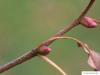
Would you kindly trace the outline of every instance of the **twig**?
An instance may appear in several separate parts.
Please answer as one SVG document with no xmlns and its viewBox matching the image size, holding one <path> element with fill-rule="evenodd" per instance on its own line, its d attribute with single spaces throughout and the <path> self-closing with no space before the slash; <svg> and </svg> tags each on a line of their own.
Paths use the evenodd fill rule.
<svg viewBox="0 0 100 75">
<path fill-rule="evenodd" d="M 30 51 L 16 59 L 8 63 L 3 65 L 3 66 L 0 67 L 0 73 L 1 73 L 8 70 L 9 69 L 13 67 L 26 61 L 32 58 L 33 56 L 34 58 L 37 54 L 38 53 L 36 49 L 32 49 L 32 51 Z"/>
<path fill-rule="evenodd" d="M 81 14 L 78 19 L 80 19 L 85 16 L 88 11 L 91 7 L 95 1 L 96 0 L 91 0 L 89 4 L 88 5 Z"/>
<path fill-rule="evenodd" d="M 79 20 L 83 17 L 84 17 L 91 7 L 95 1 L 96 0 L 91 0 L 88 5 L 83 11 L 80 16 L 71 23 L 70 24 L 66 26 L 61 30 L 49 39 L 43 42 L 38 46 L 36 47 L 38 48 L 36 48 L 31 51 L 30 51 L 16 59 L 12 61 L 7 63 L 7 64 L 2 65 L 0 68 L 0 73 L 4 72 L 18 65 L 19 64 L 20 64 L 30 59 L 35 56 L 39 53 L 39 48 L 44 45 L 48 45 L 47 46 L 51 44 L 53 42 L 49 40 L 51 39 L 51 38 L 56 36 L 57 37 L 64 35 L 65 33 L 69 31 L 73 28 L 77 26 L 79 24 Z"/>
<path fill-rule="evenodd" d="M 49 64 L 56 69 L 63 75 L 67 75 L 60 67 L 47 57 L 45 57 L 47 56 L 37 55 Z"/>
</svg>

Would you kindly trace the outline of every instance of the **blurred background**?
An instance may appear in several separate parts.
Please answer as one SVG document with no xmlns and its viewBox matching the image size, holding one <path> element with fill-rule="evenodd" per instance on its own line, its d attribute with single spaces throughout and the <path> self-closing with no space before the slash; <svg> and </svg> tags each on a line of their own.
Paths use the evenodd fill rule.
<svg viewBox="0 0 100 75">
<path fill-rule="evenodd" d="M 16 58 L 30 50 L 40 44 L 41 42 L 50 37 L 58 31 L 68 24 L 77 17 L 78 17 L 83 8 L 86 6 L 89 1 L 90 0 L 0 0 L 0 65 L 2 65 Z M 77 47 L 75 42 L 71 40 L 59 40 L 50 45 L 51 49 L 52 47 L 52 52 L 48 55 L 51 60 L 52 60 L 65 70 L 64 71 L 68 73 L 68 75 L 81 75 L 81 71 L 92 70 L 88 65 L 87 62 L 87 56 L 82 49 L 80 49 Z M 61 75 L 59 72 L 54 69 L 44 61 L 37 57 L 34 58 L 5 72 L 0 75 Z M 86 43 L 90 45 L 89 46 L 95 50 L 95 51 L 100 52 L 99 47 L 100 49 L 100 27 L 92 29 L 88 29 L 82 26 L 78 26 L 66 34 L 69 36 L 71 36 L 77 38 Z M 92 9 L 91 9 L 87 15 L 97 19 L 100 19 L 100 9 L 99 11 L 100 0 L 96 0 L 96 2 Z"/>
</svg>

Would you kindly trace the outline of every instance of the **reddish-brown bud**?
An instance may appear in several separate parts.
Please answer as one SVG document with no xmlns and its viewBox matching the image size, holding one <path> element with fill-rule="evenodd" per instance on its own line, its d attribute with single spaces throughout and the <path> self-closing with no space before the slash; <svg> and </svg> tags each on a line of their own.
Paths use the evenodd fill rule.
<svg viewBox="0 0 100 75">
<path fill-rule="evenodd" d="M 47 46 L 42 46 L 41 48 L 40 46 L 39 53 L 39 54 L 44 55 L 46 55 L 51 52 L 51 48 L 50 48 Z"/>
<path fill-rule="evenodd" d="M 97 25 L 96 21 L 92 18 L 86 16 L 84 17 L 80 20 L 80 24 L 81 24 L 86 27 L 89 28 L 95 28 Z"/>
</svg>

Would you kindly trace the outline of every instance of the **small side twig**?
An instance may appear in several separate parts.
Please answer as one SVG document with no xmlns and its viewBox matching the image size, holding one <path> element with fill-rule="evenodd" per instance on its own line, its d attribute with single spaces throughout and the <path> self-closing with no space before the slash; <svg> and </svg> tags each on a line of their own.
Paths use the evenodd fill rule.
<svg viewBox="0 0 100 75">
<path fill-rule="evenodd" d="M 52 61 L 47 57 L 45 56 L 39 55 L 37 55 L 49 64 L 56 69 L 63 75 L 67 75 L 59 66 Z"/>
</svg>

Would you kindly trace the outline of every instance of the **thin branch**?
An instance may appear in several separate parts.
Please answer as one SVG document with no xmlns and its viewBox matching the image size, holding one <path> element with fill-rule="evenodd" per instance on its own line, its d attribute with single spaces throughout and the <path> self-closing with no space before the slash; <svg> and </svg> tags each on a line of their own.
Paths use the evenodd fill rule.
<svg viewBox="0 0 100 75">
<path fill-rule="evenodd" d="M 16 59 L 8 63 L 3 65 L 4 66 L 0 66 L 0 73 L 1 73 L 8 70 L 8 69 L 12 68 L 17 65 L 22 63 L 32 58 L 33 56 L 34 58 L 37 54 L 38 53 L 36 49 L 32 49 L 32 51 L 30 51 Z"/>
<path fill-rule="evenodd" d="M 86 14 L 89 10 L 95 1 L 96 0 L 91 0 L 88 5 L 83 11 L 79 17 L 79 18 L 74 20 L 73 22 L 66 26 L 61 30 L 53 36 L 49 39 L 43 42 L 38 46 L 36 46 L 38 47 L 33 50 L 28 52 L 22 56 L 18 58 L 13 61 L 9 62 L 8 63 L 1 66 L 0 69 L 0 73 L 4 72 L 18 65 L 19 64 L 20 64 L 30 59 L 35 56 L 39 53 L 39 48 L 44 45 L 48 45 L 47 46 L 51 44 L 53 42 L 49 40 L 51 39 L 51 38 L 57 36 L 55 37 L 59 36 L 58 37 L 63 35 L 67 32 L 71 30 L 71 29 L 75 27 L 79 24 L 79 20 L 85 15 L 86 15 Z"/>
<path fill-rule="evenodd" d="M 91 0 L 89 4 L 87 6 L 83 11 L 79 17 L 78 19 L 80 19 L 85 16 L 88 11 L 89 9 L 90 11 L 90 9 L 94 3 L 95 1 L 96 0 Z"/>
<path fill-rule="evenodd" d="M 68 74 L 64 72 L 60 67 L 47 57 L 45 56 L 39 55 L 37 55 L 41 58 L 53 67 L 57 70 L 63 75 L 67 75 Z"/>
<path fill-rule="evenodd" d="M 90 0 L 90 2 L 89 3 L 81 13 L 78 18 L 73 21 L 68 25 L 67 25 L 61 30 L 52 37 L 58 37 L 63 35 L 67 32 L 71 30 L 72 28 L 76 27 L 79 23 L 81 18 L 85 16 L 92 6 L 95 1 L 96 0 Z M 42 45 L 47 45 L 47 46 L 51 44 L 52 42 L 50 39 L 52 38 L 49 39 L 43 42 L 43 44 L 40 44 L 40 48 Z M 49 42 L 49 40 L 50 40 L 50 41 Z M 38 46 L 38 48 L 39 48 L 39 47 Z"/>
</svg>

